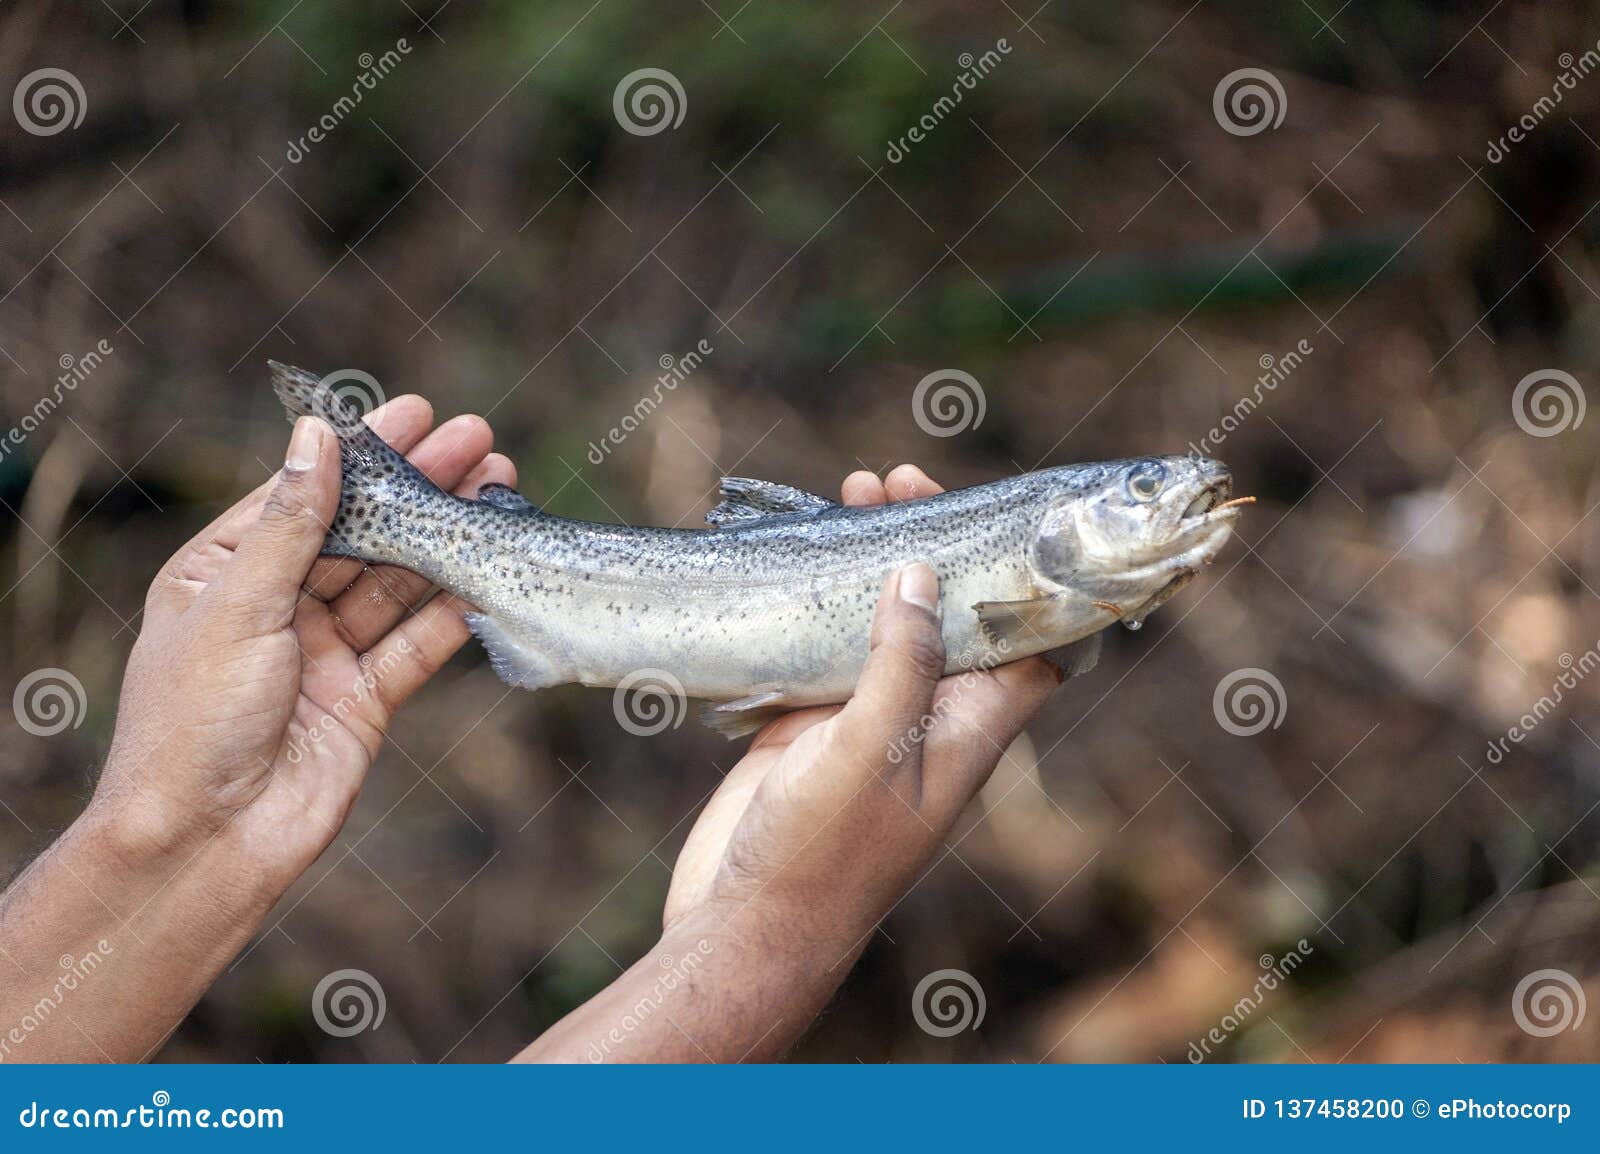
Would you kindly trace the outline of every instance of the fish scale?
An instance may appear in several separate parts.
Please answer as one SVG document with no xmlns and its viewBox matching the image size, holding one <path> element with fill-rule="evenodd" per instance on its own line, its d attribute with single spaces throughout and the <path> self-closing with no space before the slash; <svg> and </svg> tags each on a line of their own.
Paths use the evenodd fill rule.
<svg viewBox="0 0 1600 1154">
<path fill-rule="evenodd" d="M 667 676 L 676 691 L 711 702 L 707 722 L 731 737 L 752 731 L 781 711 L 848 699 L 868 655 L 871 620 L 884 579 L 906 563 L 923 561 L 939 575 L 947 674 L 1047 653 L 1077 673 L 1092 667 L 1101 629 L 1119 619 L 1133 626 L 1213 557 L 1229 535 L 1239 502 L 1226 501 L 1231 481 L 1222 463 L 1199 457 L 1142 458 L 1057 467 L 914 500 L 874 507 L 848 507 L 789 486 L 727 477 L 706 529 L 636 527 L 571 520 L 548 514 L 506 486 L 486 486 L 474 500 L 443 492 L 387 445 L 312 373 L 271 362 L 273 385 L 291 416 L 322 416 L 339 432 L 343 478 L 340 503 L 323 552 L 411 569 L 476 607 L 467 619 L 504 681 L 530 690 L 566 683 L 615 687 L 642 671 Z M 1141 486 L 1160 471 L 1156 495 L 1143 499 Z"/>
</svg>

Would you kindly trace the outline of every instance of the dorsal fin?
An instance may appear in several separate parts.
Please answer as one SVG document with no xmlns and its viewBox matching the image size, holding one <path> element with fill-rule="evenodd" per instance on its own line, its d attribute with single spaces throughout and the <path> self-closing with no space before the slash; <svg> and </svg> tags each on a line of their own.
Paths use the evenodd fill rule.
<svg viewBox="0 0 1600 1154">
<path fill-rule="evenodd" d="M 542 510 L 512 487 L 499 483 L 488 483 L 479 488 L 476 500 L 485 502 L 510 512 L 539 514 Z"/>
<path fill-rule="evenodd" d="M 724 477 L 720 483 L 721 502 L 707 513 L 706 522 L 714 527 L 744 524 L 766 517 L 823 510 L 838 504 L 821 496 L 787 485 L 746 478 Z"/>
</svg>

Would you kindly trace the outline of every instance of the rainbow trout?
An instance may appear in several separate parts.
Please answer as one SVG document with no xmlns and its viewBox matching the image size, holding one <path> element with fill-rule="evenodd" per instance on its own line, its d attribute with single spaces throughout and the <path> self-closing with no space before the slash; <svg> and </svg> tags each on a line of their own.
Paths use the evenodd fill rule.
<svg viewBox="0 0 1600 1154">
<path fill-rule="evenodd" d="M 871 619 L 884 577 L 902 565 L 922 560 L 939 575 L 948 673 L 1045 654 L 1070 676 L 1094 667 L 1101 629 L 1119 620 L 1133 629 L 1215 558 L 1247 498 L 1231 499 L 1230 471 L 1219 461 L 1196 456 L 1163 456 L 1056 467 L 897 504 L 852 508 L 784 484 L 725 477 L 707 529 L 670 529 L 582 522 L 548 514 L 507 486 L 487 485 L 471 500 L 436 487 L 360 420 L 354 406 L 305 371 L 271 362 L 273 387 L 291 414 L 324 417 L 340 435 L 343 489 L 323 553 L 411 569 L 478 608 L 467 619 L 500 677 L 513 686 L 535 689 L 567 683 L 619 687 L 646 672 L 684 695 L 709 701 L 704 720 L 729 738 L 750 733 L 784 710 L 848 700 L 866 659 Z"/>
</svg>

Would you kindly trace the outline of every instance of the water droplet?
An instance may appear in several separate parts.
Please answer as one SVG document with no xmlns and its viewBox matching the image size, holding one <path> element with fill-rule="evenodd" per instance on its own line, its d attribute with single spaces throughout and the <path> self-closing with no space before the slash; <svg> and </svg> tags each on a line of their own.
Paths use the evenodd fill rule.
<svg viewBox="0 0 1600 1154">
<path fill-rule="evenodd" d="M 1140 620 L 1127 619 L 1122 622 L 1129 631 L 1137 631 L 1142 628 L 1143 622 Z"/>
</svg>

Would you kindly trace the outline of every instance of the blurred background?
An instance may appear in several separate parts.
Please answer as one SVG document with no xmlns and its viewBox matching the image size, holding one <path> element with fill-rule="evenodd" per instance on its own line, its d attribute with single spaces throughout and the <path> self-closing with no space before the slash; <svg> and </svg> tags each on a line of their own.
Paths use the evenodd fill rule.
<svg viewBox="0 0 1600 1154">
<path fill-rule="evenodd" d="M 6 692 L 68 674 L 69 724 L 0 710 L 0 851 L 14 874 L 76 815 L 94 784 L 147 583 L 166 556 L 280 462 L 288 429 L 266 383 L 265 359 L 370 372 L 384 390 L 488 415 L 530 498 L 567 517 L 697 525 L 723 472 L 833 493 L 846 472 L 915 460 L 952 487 L 1055 464 L 1198 447 L 1227 461 L 1255 505 L 1217 565 L 1136 633 L 1113 631 L 1099 669 L 1065 688 L 1012 750 L 930 874 L 900 903 L 794 1058 L 807 1061 L 1584 1060 L 1600 1056 L 1595 957 L 1600 956 L 1600 593 L 1598 417 L 1582 418 L 1600 333 L 1600 16 L 1591 5 L 1360 3 L 899 4 L 632 3 L 20 2 L 0 8 L 0 72 L 15 101 L 0 129 L 0 379 L 4 401 L 0 631 Z M 610 692 L 572 688 L 507 696 L 473 642 L 402 716 L 345 831 L 159 1055 L 160 1060 L 501 1060 L 610 981 L 654 941 L 673 859 L 702 802 L 740 752 L 694 722 L 642 737 L 618 725 Z M 368 971 L 386 992 L 383 1026 L 340 1039 L 317 1028 L 310 997 L 320 978 L 343 967 Z M 985 1013 L 948 1037 L 927 1029 L 935 971 L 958 970 Z M 711 350 L 680 384 L 656 379 L 703 340 Z"/>
</svg>

